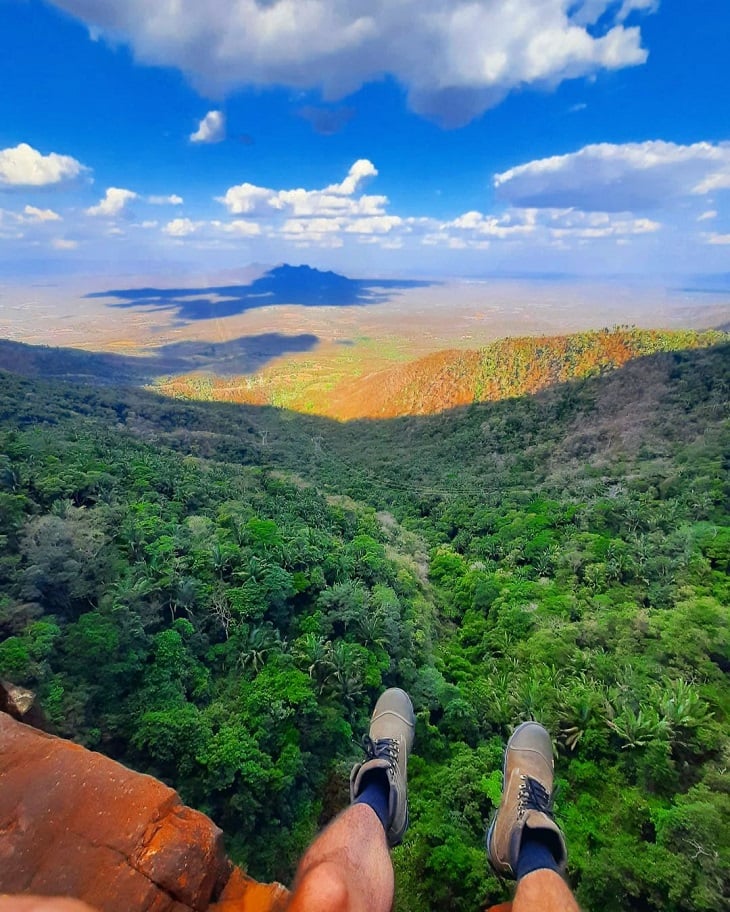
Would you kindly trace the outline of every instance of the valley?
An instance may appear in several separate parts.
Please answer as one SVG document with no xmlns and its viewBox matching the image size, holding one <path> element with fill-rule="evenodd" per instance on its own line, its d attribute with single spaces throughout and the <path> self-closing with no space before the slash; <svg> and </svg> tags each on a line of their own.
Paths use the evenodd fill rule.
<svg viewBox="0 0 730 912">
<path fill-rule="evenodd" d="M 558 815 L 570 846 L 569 879 L 583 907 L 599 911 L 704 912 L 722 908 L 728 885 L 727 721 L 730 714 L 728 411 L 730 347 L 725 343 L 636 356 L 613 370 L 555 383 L 535 393 L 423 415 L 342 422 L 267 406 L 173 400 L 139 388 L 60 381 L 79 367 L 63 350 L 12 349 L 26 372 L 0 370 L 0 675 L 37 691 L 52 729 L 176 786 L 185 801 L 209 814 L 224 828 L 232 856 L 258 878 L 290 881 L 296 859 L 316 831 L 347 803 L 346 781 L 374 696 L 386 685 L 406 687 L 417 710 L 416 750 L 410 762 L 411 826 L 403 846 L 394 851 L 399 911 L 473 910 L 506 898 L 505 887 L 485 868 L 483 830 L 499 799 L 503 740 L 518 720 L 539 718 L 557 739 Z"/>
</svg>

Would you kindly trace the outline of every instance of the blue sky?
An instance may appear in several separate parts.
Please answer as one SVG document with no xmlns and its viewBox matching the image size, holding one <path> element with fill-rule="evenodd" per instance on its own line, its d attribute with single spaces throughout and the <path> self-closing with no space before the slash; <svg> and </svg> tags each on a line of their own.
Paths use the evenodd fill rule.
<svg viewBox="0 0 730 912">
<path fill-rule="evenodd" d="M 730 117 L 727 0 L 360 0 L 157 0 L 0 0 L 0 275 L 31 278 L 56 274 L 146 274 L 239 268 L 251 263 L 300 262 L 362 275 L 482 275 L 509 273 L 639 274 L 658 278 L 730 271 Z"/>
</svg>

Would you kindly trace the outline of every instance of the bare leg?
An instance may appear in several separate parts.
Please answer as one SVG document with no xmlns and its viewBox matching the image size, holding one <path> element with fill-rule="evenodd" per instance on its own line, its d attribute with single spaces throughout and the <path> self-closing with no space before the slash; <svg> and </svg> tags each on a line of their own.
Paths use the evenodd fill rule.
<svg viewBox="0 0 730 912">
<path fill-rule="evenodd" d="M 538 869 L 519 880 L 515 897 L 513 903 L 513 912 L 579 912 L 579 908 L 567 884 L 559 874 L 549 869 Z"/>
<path fill-rule="evenodd" d="M 320 834 L 307 851 L 300 863 L 291 900 L 286 912 L 389 912 L 392 906 L 394 891 L 394 876 L 385 831 L 374 811 L 366 804 L 353 804 L 341 814 Z"/>
<path fill-rule="evenodd" d="M 67 898 L 54 898 L 37 896 L 3 895 L 0 899 L 0 912 L 95 912 L 92 908 L 83 902 Z"/>
</svg>

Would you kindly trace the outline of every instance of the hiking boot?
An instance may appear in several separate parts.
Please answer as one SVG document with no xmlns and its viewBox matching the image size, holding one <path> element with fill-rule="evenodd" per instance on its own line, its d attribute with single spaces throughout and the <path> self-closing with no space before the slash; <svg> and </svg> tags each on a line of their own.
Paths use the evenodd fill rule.
<svg viewBox="0 0 730 912">
<path fill-rule="evenodd" d="M 350 792 L 351 802 L 357 798 L 362 788 L 364 775 L 374 770 L 382 769 L 386 772 L 389 786 L 389 819 L 386 833 L 389 846 L 393 847 L 401 842 L 408 825 L 407 784 L 407 761 L 414 739 L 415 717 L 410 697 L 400 688 L 390 688 L 380 695 L 373 712 L 368 735 L 363 740 L 366 753 L 366 760 L 354 766 L 350 778 Z"/>
<path fill-rule="evenodd" d="M 553 769 L 552 741 L 547 731 L 538 723 L 529 721 L 520 725 L 509 739 L 504 758 L 502 801 L 489 829 L 486 842 L 488 858 L 495 871 L 502 876 L 515 878 L 518 857 L 526 829 L 540 832 L 541 840 L 545 841 L 553 853 L 561 874 L 565 869 L 567 854 L 564 837 L 553 818 L 552 805 Z"/>
</svg>

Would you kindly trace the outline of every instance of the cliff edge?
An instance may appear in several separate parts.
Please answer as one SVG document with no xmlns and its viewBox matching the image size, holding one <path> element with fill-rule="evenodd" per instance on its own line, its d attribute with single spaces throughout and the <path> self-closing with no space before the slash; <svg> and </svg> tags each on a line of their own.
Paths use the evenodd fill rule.
<svg viewBox="0 0 730 912">
<path fill-rule="evenodd" d="M 280 884 L 260 885 L 231 863 L 223 848 L 222 833 L 208 817 L 183 805 L 176 792 L 149 776 L 136 773 L 99 754 L 33 728 L 0 711 L 0 893 L 75 897 L 103 912 L 276 912 L 283 908 L 288 892 Z"/>
</svg>

